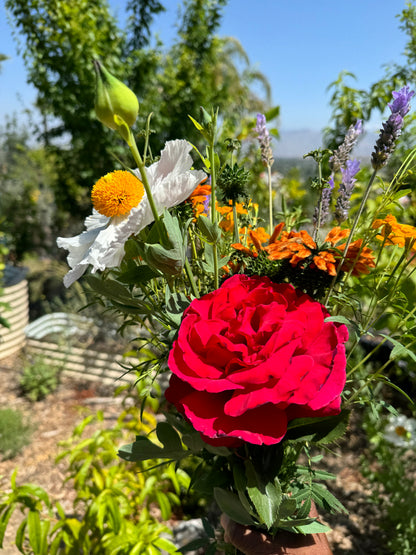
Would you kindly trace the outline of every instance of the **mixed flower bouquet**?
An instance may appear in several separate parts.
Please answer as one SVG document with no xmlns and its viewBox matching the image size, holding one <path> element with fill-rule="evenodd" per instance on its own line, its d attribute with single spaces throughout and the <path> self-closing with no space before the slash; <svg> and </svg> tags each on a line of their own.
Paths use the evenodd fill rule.
<svg viewBox="0 0 416 555">
<path fill-rule="evenodd" d="M 407 86 L 393 94 L 390 117 L 383 126 L 372 156 L 373 172 L 365 188 L 358 180 L 359 162 L 349 158 L 362 129 L 361 121 L 350 127 L 343 143 L 334 151 L 320 149 L 307 154 L 316 161 L 318 177 L 313 184 L 318 204 L 309 226 L 299 211 L 289 211 L 284 198 L 277 222 L 271 173 L 273 158 L 265 115 L 258 115 L 255 130 L 269 185 L 269 206 L 264 215 L 247 192 L 251 174 L 235 162 L 235 140 L 227 141 L 228 160 L 221 160 L 217 152 L 218 114 L 201 108 L 200 118 L 191 120 L 207 145 L 204 153 L 182 138 L 167 142 L 157 161 L 153 161 L 148 144 L 150 116 L 145 125 L 142 153 L 137 148 L 132 128 L 140 109 L 135 95 L 96 61 L 97 80 L 96 117 L 119 134 L 129 146 L 136 168 L 114 171 L 99 179 L 92 189 L 93 213 L 85 221 L 86 230 L 74 238 L 58 238 L 58 245 L 69 251 L 65 284 L 69 286 L 92 267 L 92 273 L 83 278 L 109 308 L 124 316 L 123 326 L 137 326 L 142 358 L 137 370 L 140 378 L 154 380 L 164 372 L 169 376 L 165 417 L 156 427 L 157 441 L 142 436 L 120 450 L 120 456 L 129 460 L 159 459 L 180 464 L 193 460 L 192 487 L 202 496 L 213 495 L 222 512 L 238 523 L 257 527 L 274 535 L 280 530 L 306 534 L 324 531 L 328 528 L 309 515 L 312 503 L 332 512 L 345 510 L 323 483 L 334 476 L 315 467 L 321 456 L 313 447 L 324 447 L 344 435 L 352 406 L 370 398 L 374 380 L 387 381 L 383 365 L 373 373 L 366 364 L 372 354 L 357 356 L 360 337 L 379 329 L 376 350 L 388 340 L 393 346 L 390 359 L 407 356 L 416 359 L 408 347 L 414 340 L 415 308 L 408 303 L 400 288 L 415 269 L 416 228 L 397 222 L 399 199 L 408 193 L 403 184 L 416 152 L 412 151 L 392 181 L 387 184 L 377 175 L 394 149 L 414 93 Z M 380 332 L 383 323 L 389 315 L 388 332 Z M 195 163 L 189 153 L 197 154 Z"/>
</svg>

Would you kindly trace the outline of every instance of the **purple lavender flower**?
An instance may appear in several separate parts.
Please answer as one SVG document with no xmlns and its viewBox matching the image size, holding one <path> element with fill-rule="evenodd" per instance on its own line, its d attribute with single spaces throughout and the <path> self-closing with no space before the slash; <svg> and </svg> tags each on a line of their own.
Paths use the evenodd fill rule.
<svg viewBox="0 0 416 555">
<path fill-rule="evenodd" d="M 329 186 L 324 188 L 322 191 L 322 195 L 320 203 L 320 212 L 321 210 L 320 219 L 320 225 L 323 225 L 328 222 L 329 218 L 329 211 L 333 189 L 334 189 L 334 180 L 332 174 L 328 181 Z M 318 223 L 319 211 L 319 206 L 317 206 L 314 213 L 313 220 L 315 227 Z"/>
<path fill-rule="evenodd" d="M 262 161 L 265 166 L 271 166 L 274 161 L 272 151 L 270 145 L 270 137 L 269 132 L 266 126 L 266 118 L 264 114 L 257 113 L 257 123 L 255 129 L 258 135 L 257 139 L 258 138 L 260 145 Z"/>
<path fill-rule="evenodd" d="M 345 165 L 353 148 L 357 141 L 359 136 L 362 132 L 362 120 L 359 119 L 355 124 L 350 126 L 345 137 L 343 142 L 334 152 L 332 156 L 329 161 L 331 166 L 332 172 L 335 173 L 341 170 Z"/>
<path fill-rule="evenodd" d="M 338 196 L 335 207 L 335 216 L 339 224 L 348 218 L 350 206 L 350 199 L 354 185 L 356 181 L 355 176 L 359 170 L 360 162 L 356 160 L 348 160 L 346 163 L 346 167 L 341 169 L 342 176 L 342 180 L 340 184 Z"/>
<path fill-rule="evenodd" d="M 400 135 L 403 125 L 403 119 L 410 109 L 410 101 L 416 92 L 410 90 L 409 86 L 406 86 L 401 89 L 392 93 L 393 97 L 393 102 L 388 105 L 392 113 L 386 122 L 382 123 L 382 128 L 373 153 L 372 154 L 372 165 L 374 170 L 378 170 L 384 166 L 395 147 L 395 142 Z"/>
</svg>

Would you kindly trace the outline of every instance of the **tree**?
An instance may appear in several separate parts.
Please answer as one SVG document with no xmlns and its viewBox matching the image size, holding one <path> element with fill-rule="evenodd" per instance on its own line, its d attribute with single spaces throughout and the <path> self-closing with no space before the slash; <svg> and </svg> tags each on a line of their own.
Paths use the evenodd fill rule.
<svg viewBox="0 0 416 555">
<path fill-rule="evenodd" d="M 256 78 L 265 84 L 265 78 L 250 70 L 248 63 L 241 73 L 233 61 L 237 52 L 244 57 L 244 52 L 238 42 L 219 38 L 215 35 L 221 19 L 221 11 L 227 0 L 184 0 L 177 41 L 165 55 L 160 43 L 150 47 L 151 25 L 154 17 L 164 9 L 162 3 L 157 0 L 130 0 L 126 6 L 130 17 L 125 29 L 120 29 L 105 0 L 6 0 L 6 5 L 25 46 L 20 45 L 28 71 L 28 81 L 37 88 L 36 106 L 42 114 L 43 122 L 42 136 L 46 146 L 56 157 L 58 180 L 55 188 L 58 208 L 83 217 L 89 210 L 89 192 L 94 180 L 114 168 L 113 154 L 121 157 L 120 144 L 115 134 L 104 130 L 94 116 L 94 81 L 91 60 L 96 57 L 103 61 L 108 70 L 125 82 L 136 92 L 141 103 L 141 124 L 150 110 L 156 113 L 151 125 L 156 132 L 151 143 L 156 152 L 165 140 L 179 137 L 196 138 L 188 114 L 198 117 L 199 106 L 218 106 L 224 117 L 231 116 L 234 130 L 244 116 L 266 107 L 268 101 L 262 101 L 252 93 L 250 86 Z"/>
</svg>

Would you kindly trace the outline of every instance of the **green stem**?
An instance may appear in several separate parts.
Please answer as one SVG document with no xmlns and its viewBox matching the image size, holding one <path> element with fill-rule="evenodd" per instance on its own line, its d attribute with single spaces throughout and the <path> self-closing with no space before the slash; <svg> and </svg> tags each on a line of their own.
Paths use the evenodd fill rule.
<svg viewBox="0 0 416 555">
<path fill-rule="evenodd" d="M 320 194 L 320 198 L 318 208 L 318 214 L 314 230 L 313 239 L 316 244 L 317 238 L 317 237 L 321 224 L 322 202 L 323 204 L 323 188 L 321 188 Z M 318 165 L 318 177 L 320 186 L 322 187 L 322 170 L 321 163 L 319 160 Z"/>
<path fill-rule="evenodd" d="M 217 221 L 216 200 L 216 180 L 215 157 L 214 147 L 215 141 L 215 137 L 212 137 L 211 143 L 209 146 L 209 154 L 211 177 L 211 220 L 214 225 Z M 214 289 L 219 289 L 218 263 L 218 251 L 216 243 L 214 243 L 213 246 L 214 280 Z"/>
<path fill-rule="evenodd" d="M 238 243 L 240 242 L 238 226 L 236 202 L 233 199 L 232 203 L 233 213 L 233 227 L 234 243 Z"/>
<path fill-rule="evenodd" d="M 325 299 L 324 304 L 327 305 L 330 296 L 332 292 L 342 267 L 347 255 L 348 249 L 353 239 L 354 233 L 369 196 L 370 191 L 376 176 L 378 170 L 374 170 L 374 171 L 370 179 L 364 194 L 357 214 L 355 218 L 346 244 L 344 250 L 343 255 L 337 269 L 336 275 L 334 277 L 332 281 Z"/>
<path fill-rule="evenodd" d="M 271 167 L 269 163 L 267 166 L 268 174 L 268 180 L 269 202 L 269 231 L 270 235 L 272 235 L 274 227 L 273 222 L 273 205 L 272 184 Z"/>
<path fill-rule="evenodd" d="M 192 291 L 193 295 L 197 298 L 199 298 L 199 293 L 193 274 L 191 267 L 187 258 L 185 258 L 185 269 Z"/>
<path fill-rule="evenodd" d="M 130 129 L 128 144 L 141 175 L 142 181 L 152 212 L 155 222 L 159 222 L 160 218 L 153 198 L 145 169 L 145 165 L 141 157 L 136 144 L 133 134 Z"/>
</svg>

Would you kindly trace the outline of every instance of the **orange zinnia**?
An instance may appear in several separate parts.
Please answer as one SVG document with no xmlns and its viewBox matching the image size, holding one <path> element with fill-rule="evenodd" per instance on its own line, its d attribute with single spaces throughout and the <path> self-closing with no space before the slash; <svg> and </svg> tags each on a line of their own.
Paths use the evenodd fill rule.
<svg viewBox="0 0 416 555">
<path fill-rule="evenodd" d="M 278 237 L 265 248 L 269 255 L 269 260 L 276 260 L 289 259 L 289 262 L 294 266 L 312 254 L 312 250 L 317 249 L 316 244 L 306 230 L 302 230 L 298 232 L 293 231 L 289 232 L 285 231 L 279 233 L 273 233 L 272 238 Z M 280 232 L 283 226 L 280 223 L 277 227 L 279 232 Z"/>
<path fill-rule="evenodd" d="M 358 276 L 361 274 L 366 274 L 370 273 L 370 268 L 375 268 L 375 261 L 372 253 L 373 251 L 368 247 L 362 248 L 363 239 L 355 240 L 349 245 L 346 257 L 341 267 L 341 271 L 350 271 L 353 267 L 352 274 L 354 276 Z M 338 246 L 338 249 L 342 251 L 345 249 L 345 244 Z"/>
<path fill-rule="evenodd" d="M 416 250 L 416 228 L 410 225 L 398 223 L 395 217 L 391 214 L 382 219 L 378 219 L 373 222 L 372 228 L 376 229 L 383 226 L 380 234 L 376 236 L 380 241 L 384 241 L 388 244 L 398 245 L 400 247 L 404 248 L 412 241 L 412 250 Z"/>
</svg>

